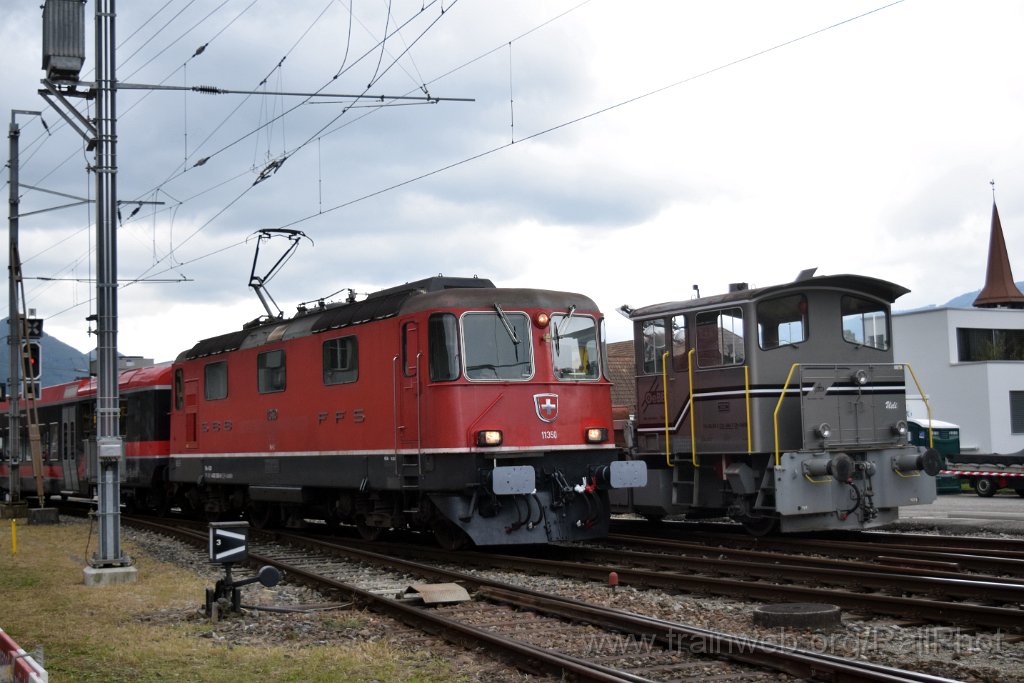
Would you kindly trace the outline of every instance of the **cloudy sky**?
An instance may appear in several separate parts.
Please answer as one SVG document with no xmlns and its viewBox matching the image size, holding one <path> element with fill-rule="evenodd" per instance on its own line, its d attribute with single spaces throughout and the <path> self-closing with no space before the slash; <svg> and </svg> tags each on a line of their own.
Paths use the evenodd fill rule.
<svg viewBox="0 0 1024 683">
<path fill-rule="evenodd" d="M 982 285 L 994 180 L 1012 265 L 1024 275 L 1024 5 L 1014 0 L 797 1 L 425 0 L 177 0 L 122 3 L 117 6 L 118 81 L 263 92 L 259 95 L 123 90 L 118 93 L 118 193 L 124 203 L 119 234 L 120 352 L 168 360 L 201 338 L 227 332 L 265 312 L 248 284 L 258 229 L 300 229 L 308 237 L 267 287 L 284 311 L 348 288 L 363 293 L 436 274 L 489 277 L 498 285 L 574 290 L 592 296 L 608 315 L 612 341 L 629 337 L 628 322 L 613 312 L 620 304 L 641 305 L 723 291 L 731 281 L 761 286 L 785 282 L 809 266 L 824 274 L 859 273 L 892 280 L 912 289 L 897 308 L 939 304 Z M 0 11 L 0 110 L 43 110 L 49 135 L 36 117 L 21 114 L 21 183 L 85 198 L 93 193 L 84 143 L 37 94 L 41 72 L 41 3 L 5 0 Z M 24 217 L 20 227 L 27 299 L 52 334 L 84 351 L 96 346 L 85 318 L 94 312 L 94 210 L 81 206 Z M 67 198 L 22 188 L 22 214 L 66 203 Z M 256 274 L 264 274 L 288 243 L 279 237 L 262 245 Z M 93 1 L 86 4 L 87 44 L 83 81 L 93 78 Z M 443 100 L 429 105 L 412 98 L 426 94 Z"/>
</svg>

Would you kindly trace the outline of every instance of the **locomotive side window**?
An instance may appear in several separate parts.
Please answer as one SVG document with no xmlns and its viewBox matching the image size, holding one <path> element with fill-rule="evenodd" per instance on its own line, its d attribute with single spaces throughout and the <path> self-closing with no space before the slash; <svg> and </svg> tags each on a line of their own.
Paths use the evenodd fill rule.
<svg viewBox="0 0 1024 683">
<path fill-rule="evenodd" d="M 174 393 L 175 409 L 181 411 L 184 406 L 184 387 L 183 370 L 179 368 L 174 371 Z"/>
<path fill-rule="evenodd" d="M 459 355 L 457 319 L 452 313 L 435 313 L 428 318 L 428 353 L 429 375 L 430 381 L 452 381 L 458 379 L 461 359 Z"/>
<path fill-rule="evenodd" d="M 703 368 L 740 365 L 744 362 L 743 316 L 741 308 L 731 308 L 715 311 L 708 311 L 697 314 L 696 346 L 698 365 Z"/>
<path fill-rule="evenodd" d="M 572 312 L 565 314 L 552 314 L 550 323 L 552 331 L 553 372 L 558 380 L 574 380 L 597 379 L 599 375 L 597 329 L 595 320 L 588 316 L 576 316 Z"/>
<path fill-rule="evenodd" d="M 642 347 L 642 365 L 644 374 L 660 374 L 662 370 L 662 357 L 665 351 L 665 321 L 662 319 L 643 321 L 641 329 Z"/>
<path fill-rule="evenodd" d="M 260 353 L 257 358 L 257 369 L 258 389 L 259 393 L 270 393 L 284 391 L 286 384 L 285 354 L 282 349 Z"/>
<path fill-rule="evenodd" d="M 684 315 L 678 315 L 671 318 L 672 340 L 672 366 L 675 371 L 680 372 L 688 372 L 688 348 L 686 330 L 686 320 Z"/>
<path fill-rule="evenodd" d="M 885 305 L 855 296 L 843 296 L 841 300 L 842 332 L 844 340 L 853 344 L 867 346 L 886 351 L 889 347 L 888 326 L 888 316 Z"/>
<path fill-rule="evenodd" d="M 204 396 L 206 400 L 219 400 L 227 398 L 228 392 L 228 387 L 227 378 L 228 372 L 226 360 L 207 364 L 204 368 Z"/>
<path fill-rule="evenodd" d="M 322 348 L 323 378 L 324 384 L 329 385 L 355 382 L 358 378 L 358 344 L 355 335 L 325 341 Z"/>
<path fill-rule="evenodd" d="M 462 323 L 464 341 L 463 345 L 467 379 L 475 380 L 526 380 L 533 376 L 532 341 L 529 318 L 524 313 L 510 313 L 496 307 L 496 312 L 471 312 L 464 315 Z"/>
<path fill-rule="evenodd" d="M 804 294 L 796 294 L 762 301 L 758 303 L 756 309 L 758 336 L 761 349 L 766 350 L 778 348 L 782 346 L 800 343 L 806 341 L 808 324 L 807 315 L 808 305 Z"/>
</svg>

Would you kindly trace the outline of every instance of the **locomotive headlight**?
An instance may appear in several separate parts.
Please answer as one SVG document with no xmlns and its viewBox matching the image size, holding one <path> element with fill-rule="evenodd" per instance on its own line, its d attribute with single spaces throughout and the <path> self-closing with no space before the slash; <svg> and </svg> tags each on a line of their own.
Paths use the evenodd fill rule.
<svg viewBox="0 0 1024 683">
<path fill-rule="evenodd" d="M 892 433 L 897 436 L 901 437 L 906 435 L 908 431 L 908 427 L 905 421 L 900 420 L 891 427 Z"/>
<path fill-rule="evenodd" d="M 534 321 L 537 327 L 542 329 L 547 327 L 550 321 L 550 316 L 546 313 L 541 312 L 536 314 L 534 318 Z"/>
<path fill-rule="evenodd" d="M 818 437 L 824 439 L 828 439 L 831 435 L 831 428 L 829 424 L 823 422 L 816 428 L 815 432 Z"/>
<path fill-rule="evenodd" d="M 602 443 L 606 441 L 608 437 L 608 432 L 607 428 L 588 428 L 586 431 L 586 439 L 587 443 Z"/>
<path fill-rule="evenodd" d="M 868 376 L 865 370 L 860 369 L 853 374 L 851 378 L 854 383 L 859 386 L 865 386 L 868 382 Z"/>
<path fill-rule="evenodd" d="M 494 447 L 502 445 L 503 439 L 502 431 L 498 430 L 482 430 L 477 432 L 477 445 L 483 447 Z"/>
</svg>

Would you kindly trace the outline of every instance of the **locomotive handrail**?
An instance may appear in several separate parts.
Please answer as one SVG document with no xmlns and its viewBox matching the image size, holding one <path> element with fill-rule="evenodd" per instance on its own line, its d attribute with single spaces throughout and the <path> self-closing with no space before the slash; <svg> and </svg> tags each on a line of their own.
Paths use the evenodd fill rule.
<svg viewBox="0 0 1024 683">
<path fill-rule="evenodd" d="M 749 377 L 749 365 L 744 365 L 745 385 L 745 400 L 746 414 L 748 445 L 748 454 L 753 454 L 752 439 L 751 410 L 750 384 Z"/>
<path fill-rule="evenodd" d="M 783 400 L 788 389 L 789 384 L 793 374 L 800 363 L 793 363 L 788 374 L 775 409 L 773 413 L 773 423 L 775 454 L 775 465 L 780 466 L 780 460 L 779 433 L 778 424 L 778 414 L 781 408 Z"/>
<path fill-rule="evenodd" d="M 694 468 L 699 470 L 699 465 L 697 462 L 697 455 L 695 431 L 695 408 L 693 379 L 694 375 L 693 370 L 693 357 L 696 349 L 691 348 L 687 355 L 688 372 L 689 382 L 689 399 L 691 427 L 691 461 Z"/>
<path fill-rule="evenodd" d="M 926 407 L 928 419 L 929 448 L 934 448 L 933 441 L 932 418 L 930 405 L 920 384 L 917 379 L 915 374 L 910 364 L 908 363 L 902 363 L 910 372 L 910 374 Z"/>
<path fill-rule="evenodd" d="M 671 468 L 672 466 L 670 451 L 670 439 L 668 395 L 667 376 L 667 362 L 669 354 L 666 350 L 662 356 L 662 373 L 663 395 L 663 404 L 665 431 L 665 445 L 666 465 Z"/>
</svg>

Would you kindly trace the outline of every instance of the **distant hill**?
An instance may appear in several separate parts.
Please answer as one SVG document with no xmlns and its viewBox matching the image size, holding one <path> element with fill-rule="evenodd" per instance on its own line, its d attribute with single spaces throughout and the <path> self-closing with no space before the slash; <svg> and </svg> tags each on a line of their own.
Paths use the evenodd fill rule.
<svg viewBox="0 0 1024 683">
<path fill-rule="evenodd" d="M 45 332 L 40 340 L 42 352 L 42 385 L 47 386 L 63 383 L 88 375 L 89 355 L 81 352 Z M 2 320 L 2 336 L 3 342 L 0 347 L 0 381 L 7 382 L 9 365 L 9 350 L 7 342 L 8 322 L 6 318 Z"/>
<path fill-rule="evenodd" d="M 977 297 L 980 293 L 981 289 L 962 294 L 948 301 L 944 306 L 947 307 L 970 308 Z M 1024 293 L 1024 282 L 1016 282 L 1017 287 Z"/>
</svg>

